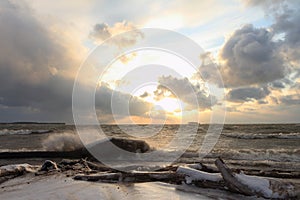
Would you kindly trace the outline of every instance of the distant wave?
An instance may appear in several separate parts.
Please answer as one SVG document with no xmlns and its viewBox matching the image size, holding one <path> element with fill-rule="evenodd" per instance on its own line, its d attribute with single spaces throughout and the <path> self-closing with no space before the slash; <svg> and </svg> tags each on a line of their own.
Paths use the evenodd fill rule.
<svg viewBox="0 0 300 200">
<path fill-rule="evenodd" d="M 266 160 L 282 162 L 299 162 L 300 160 L 300 150 L 299 148 L 297 149 L 229 149 L 220 149 L 214 150 L 206 157 L 210 157 L 212 158 L 220 156 L 223 158 L 238 160 L 250 160 L 254 161 L 261 160 Z"/>
<path fill-rule="evenodd" d="M 211 152 L 207 155 L 202 155 L 197 152 L 186 152 L 181 155 L 182 152 L 174 150 L 175 151 L 157 150 L 157 154 L 153 157 L 153 161 L 173 161 L 169 160 L 177 156 L 178 156 L 188 162 L 193 162 L 198 159 L 200 155 L 202 159 L 203 158 L 210 158 L 215 159 L 219 157 L 230 160 L 237 160 L 258 161 L 262 161 L 285 162 L 300 162 L 300 149 L 266 149 L 268 150 L 260 149 L 225 149 L 219 148 L 221 149 L 216 149 Z"/>
<path fill-rule="evenodd" d="M 17 130 L 5 129 L 1 129 L 0 131 L 0 135 L 21 135 L 36 134 L 40 134 L 53 132 L 50 130 L 35 130 L 23 129 Z"/>
<path fill-rule="evenodd" d="M 260 133 L 256 134 L 250 133 L 222 133 L 223 136 L 234 138 L 245 139 L 269 139 L 273 138 L 278 139 L 300 139 L 300 133 L 263 133 L 265 134 Z"/>
</svg>

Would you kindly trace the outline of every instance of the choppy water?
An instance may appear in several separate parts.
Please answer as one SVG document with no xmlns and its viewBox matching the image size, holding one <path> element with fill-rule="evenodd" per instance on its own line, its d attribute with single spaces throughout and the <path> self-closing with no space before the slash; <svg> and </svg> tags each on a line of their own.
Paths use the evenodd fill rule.
<svg viewBox="0 0 300 200">
<path fill-rule="evenodd" d="M 300 124 L 253 124 L 249 125 L 225 125 L 222 132 L 213 150 L 204 158 L 212 160 L 219 156 L 236 163 L 252 165 L 262 165 L 274 167 L 275 166 L 300 171 Z M 209 125 L 200 125 L 195 133 L 188 125 L 153 125 L 149 126 L 115 125 L 106 125 L 101 127 L 107 136 L 112 136 L 116 137 L 142 139 L 146 141 L 157 150 L 165 152 L 165 156 L 175 151 L 179 148 L 183 149 L 187 149 L 184 155 L 184 162 L 189 162 L 200 161 L 197 157 L 199 149 L 203 143 Z M 33 125 L 27 124 L 20 125 L 14 124 L 2 124 L 0 127 L 0 151 L 20 151 L 45 150 L 45 143 L 47 148 L 58 147 L 67 147 L 63 143 L 70 143 L 67 145 L 72 145 L 79 141 L 69 136 L 76 135 L 75 127 L 71 125 L 65 125 L 37 124 Z M 176 145 L 169 145 L 179 133 L 181 141 L 177 141 Z M 187 145 L 185 141 L 192 141 L 191 145 Z"/>
</svg>

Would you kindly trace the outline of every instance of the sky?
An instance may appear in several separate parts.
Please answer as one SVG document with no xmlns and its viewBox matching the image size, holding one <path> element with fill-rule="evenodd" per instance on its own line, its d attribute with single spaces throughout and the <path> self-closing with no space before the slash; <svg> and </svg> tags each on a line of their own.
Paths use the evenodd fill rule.
<svg viewBox="0 0 300 200">
<path fill-rule="evenodd" d="M 214 0 L 203 1 L 191 0 L 158 1 L 144 0 L 139 1 L 101 0 L 63 0 L 55 2 L 48 0 L 0 0 L 0 122 L 31 121 L 73 123 L 73 114 L 81 115 L 81 120 L 88 121 L 95 116 L 99 123 L 185 123 L 193 121 L 204 123 L 299 123 L 300 115 L 300 3 L 296 0 Z M 179 54 L 161 49 L 138 49 L 146 43 L 178 50 Z M 76 107 L 76 101 L 81 106 L 85 106 L 85 100 L 92 103 L 93 112 L 85 107 Z M 158 30 L 159 36 L 151 35 L 151 30 Z M 78 96 L 74 95 L 73 87 L 79 91 Z"/>
</svg>

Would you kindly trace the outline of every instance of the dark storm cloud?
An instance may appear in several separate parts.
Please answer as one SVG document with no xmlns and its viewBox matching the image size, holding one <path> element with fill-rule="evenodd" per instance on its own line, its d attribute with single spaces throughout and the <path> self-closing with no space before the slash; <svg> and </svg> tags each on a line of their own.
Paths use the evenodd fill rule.
<svg viewBox="0 0 300 200">
<path fill-rule="evenodd" d="M 56 71 L 68 69 L 73 63 L 65 48 L 60 42 L 60 38 L 52 32 L 37 19 L 29 8 L 21 3 L 16 4 L 9 1 L 4 0 L 0 2 L 0 25 L 1 29 L 0 34 L 0 84 L 1 110 L 2 120 L 13 119 L 12 112 L 16 119 L 23 120 L 37 119 L 33 116 L 47 115 L 48 120 L 71 120 L 66 117 L 65 113 L 70 113 L 72 81 L 59 75 L 52 76 L 56 72 L 50 69 L 55 69 Z M 44 119 L 45 117 L 39 118 Z"/>
<path fill-rule="evenodd" d="M 232 87 L 244 85 L 249 85 L 270 82 L 282 78 L 286 75 L 287 69 L 281 56 L 276 43 L 272 41 L 273 34 L 265 28 L 255 28 L 251 25 L 246 25 L 242 28 L 235 31 L 225 44 L 221 51 L 221 57 L 225 63 L 221 68 L 221 72 L 223 76 L 224 82 L 227 87 Z"/>
<path fill-rule="evenodd" d="M 251 85 L 263 85 L 267 82 L 274 89 L 283 89 L 292 84 L 295 78 L 299 77 L 297 72 L 299 71 L 300 49 L 300 1 L 272 0 L 245 0 L 244 3 L 248 6 L 259 6 L 263 8 L 267 16 L 272 18 L 274 22 L 270 27 L 264 28 L 256 28 L 251 25 L 246 25 L 240 29 L 236 30 L 230 38 L 226 42 L 220 53 L 220 57 L 224 62 L 220 67 L 221 72 L 225 86 L 230 88 Z"/>
<path fill-rule="evenodd" d="M 230 90 L 228 94 L 227 95 L 227 99 L 228 101 L 237 102 L 245 102 L 250 101 L 263 99 L 264 98 L 270 94 L 270 91 L 265 87 L 261 88 L 253 87 L 249 87 L 245 88 L 241 88 L 235 89 Z"/>
<path fill-rule="evenodd" d="M 271 17 L 275 20 L 273 24 L 270 28 L 273 30 L 274 34 L 281 34 L 282 39 L 277 43 L 280 45 L 280 49 L 288 61 L 291 62 L 291 65 L 297 65 L 295 66 L 299 68 L 300 52 L 299 48 L 300 46 L 300 26 L 299 22 L 300 18 L 300 1 L 296 0 L 278 0 L 274 1 L 270 0 L 261 1 L 253 0 L 248 0 L 248 5 L 255 6 L 261 6 L 265 11 L 266 15 Z"/>
<path fill-rule="evenodd" d="M 143 115 L 150 110 L 150 108 L 151 104 L 144 101 L 140 99 L 129 94 L 118 91 L 115 91 L 110 88 L 107 84 L 103 83 L 100 86 L 97 90 L 95 99 L 96 103 L 96 108 L 98 108 L 99 113 L 104 114 L 110 114 L 114 111 L 113 115 L 114 114 L 121 116 L 128 116 L 130 115 L 141 116 Z M 112 109 L 113 106 L 113 111 Z"/>
<path fill-rule="evenodd" d="M 274 89 L 288 89 L 288 91 L 295 91 L 298 89 L 296 85 L 298 84 L 297 79 L 299 78 L 300 64 L 300 23 L 299 25 L 300 17 L 300 1 L 296 0 L 275 0 L 266 0 L 262 1 L 254 0 L 247 0 L 246 3 L 251 6 L 261 6 L 264 10 L 267 16 L 272 18 L 274 22 L 269 29 L 273 32 L 274 36 L 277 37 L 276 44 L 275 51 L 282 56 L 284 63 L 288 68 L 286 76 L 282 79 L 274 81 L 268 84 Z M 299 104 L 299 96 L 295 95 L 289 95 L 285 96 L 274 98 L 273 103 L 281 103 L 287 105 L 294 105 Z"/>
<path fill-rule="evenodd" d="M 165 94 L 167 92 L 171 93 L 174 97 L 179 99 L 190 106 L 190 109 L 197 109 L 197 108 L 201 110 L 209 109 L 217 103 L 217 100 L 215 96 L 208 94 L 208 92 L 199 84 L 195 85 L 190 82 L 189 79 L 185 78 L 180 79 L 175 77 L 169 76 L 161 76 L 158 81 L 159 85 L 156 89 L 155 94 L 158 98 L 162 98 Z"/>
<path fill-rule="evenodd" d="M 287 1 L 287 3 L 281 8 L 281 12 L 278 12 L 274 11 L 273 16 L 274 14 L 275 22 L 272 27 L 276 33 L 284 35 L 283 36 L 283 40 L 281 43 L 281 47 L 284 54 L 287 59 L 287 61 L 289 61 L 293 67 L 300 68 L 300 63 L 299 65 L 300 57 L 300 23 L 299 25 L 300 17 L 300 1 Z"/>
<path fill-rule="evenodd" d="M 66 39 L 61 37 L 56 31 L 39 21 L 34 12 L 28 7 L 20 2 L 12 3 L 6 0 L 0 1 L 0 95 L 0 121 L 61 121 L 72 122 L 72 92 L 74 80 L 70 74 L 81 64 L 69 53 L 69 49 L 72 48 Z M 119 105 L 125 105 L 126 101 L 131 97 L 130 104 L 131 112 L 138 115 L 143 113 L 140 109 L 144 104 L 140 101 L 128 95 L 115 92 Z M 111 94 L 113 90 L 100 88 L 97 94 L 101 97 L 105 97 L 104 104 L 99 103 L 97 109 L 105 111 L 108 98 L 107 95 Z M 88 90 L 88 88 L 82 88 L 82 90 Z"/>
</svg>

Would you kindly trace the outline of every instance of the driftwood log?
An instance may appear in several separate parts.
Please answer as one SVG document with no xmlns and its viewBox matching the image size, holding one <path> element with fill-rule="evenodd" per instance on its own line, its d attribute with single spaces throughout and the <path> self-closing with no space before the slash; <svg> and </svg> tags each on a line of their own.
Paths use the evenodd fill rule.
<svg viewBox="0 0 300 200">
<path fill-rule="evenodd" d="M 225 184 L 220 173 L 210 173 L 194 169 L 188 166 L 181 166 L 177 169 L 176 173 L 180 174 L 185 175 L 185 182 L 188 184 L 192 184 L 199 187 L 212 188 L 216 189 L 220 189 L 225 190 Z"/>
<path fill-rule="evenodd" d="M 176 184 L 180 184 L 185 178 L 185 176 L 171 171 L 167 171 L 165 172 L 134 172 L 120 173 L 122 172 L 114 173 L 103 173 L 88 175 L 78 175 L 73 178 L 76 180 L 94 181 L 105 182 L 112 182 L 114 183 L 119 182 L 134 183 L 149 182 L 158 181 Z"/>
<path fill-rule="evenodd" d="M 249 196 L 253 196 L 276 199 L 284 199 L 296 197 L 295 187 L 292 183 L 284 182 L 269 178 L 265 178 L 253 176 L 246 175 L 242 173 L 238 174 L 232 172 L 227 166 L 222 159 L 218 158 L 215 162 L 216 165 L 220 171 L 224 180 L 226 185 L 230 191 L 240 193 Z"/>
<path fill-rule="evenodd" d="M 234 175 L 233 173 L 225 164 L 219 157 L 215 162 L 216 165 L 220 171 L 225 181 L 225 183 L 229 189 L 230 190 L 234 192 L 244 194 L 250 196 L 256 195 L 255 194 L 252 190 L 248 188 L 248 186 L 241 183 L 240 183 Z"/>
<path fill-rule="evenodd" d="M 95 163 L 84 159 L 72 160 L 64 159 L 57 164 L 51 161 L 47 160 L 42 167 L 39 167 L 39 171 L 37 173 L 38 168 L 27 164 L 19 165 L 10 165 L 0 167 L 0 184 L 5 181 L 27 173 L 36 172 L 35 175 L 41 175 L 51 172 L 51 169 L 55 168 L 55 173 L 64 173 L 67 175 L 70 171 L 75 180 L 94 181 L 112 183 L 120 182 L 131 183 L 149 182 L 158 181 L 179 185 L 183 184 L 204 188 L 220 189 L 249 196 L 253 196 L 276 199 L 285 199 L 296 198 L 296 190 L 293 184 L 281 181 L 275 179 L 255 176 L 251 176 L 241 173 L 233 172 L 220 158 L 215 161 L 215 163 L 219 171 L 218 173 L 210 168 L 200 163 L 180 166 L 168 166 L 157 171 L 134 171 L 122 172 L 108 167 L 100 163 Z"/>
<path fill-rule="evenodd" d="M 8 180 L 25 174 L 26 173 L 32 173 L 37 171 L 38 167 L 32 166 L 28 164 L 19 164 L 15 165 L 9 165 L 0 167 L 0 184 Z"/>
<path fill-rule="evenodd" d="M 231 192 L 242 194 L 248 196 L 254 196 L 267 198 L 286 199 L 296 197 L 295 189 L 293 184 L 280 181 L 273 179 L 246 175 L 241 173 L 239 174 L 232 172 L 221 159 L 217 159 L 215 163 L 221 173 L 213 173 L 201 171 L 202 167 L 201 164 L 193 165 L 167 167 L 156 172 L 142 172 L 138 171 L 128 172 L 108 172 L 89 175 L 77 175 L 73 178 L 76 180 L 95 181 L 112 183 L 121 182 L 131 183 L 159 181 L 176 184 L 180 184 L 183 182 L 186 184 L 193 185 L 199 187 L 227 190 Z M 208 169 L 204 167 L 203 169 Z"/>
</svg>

